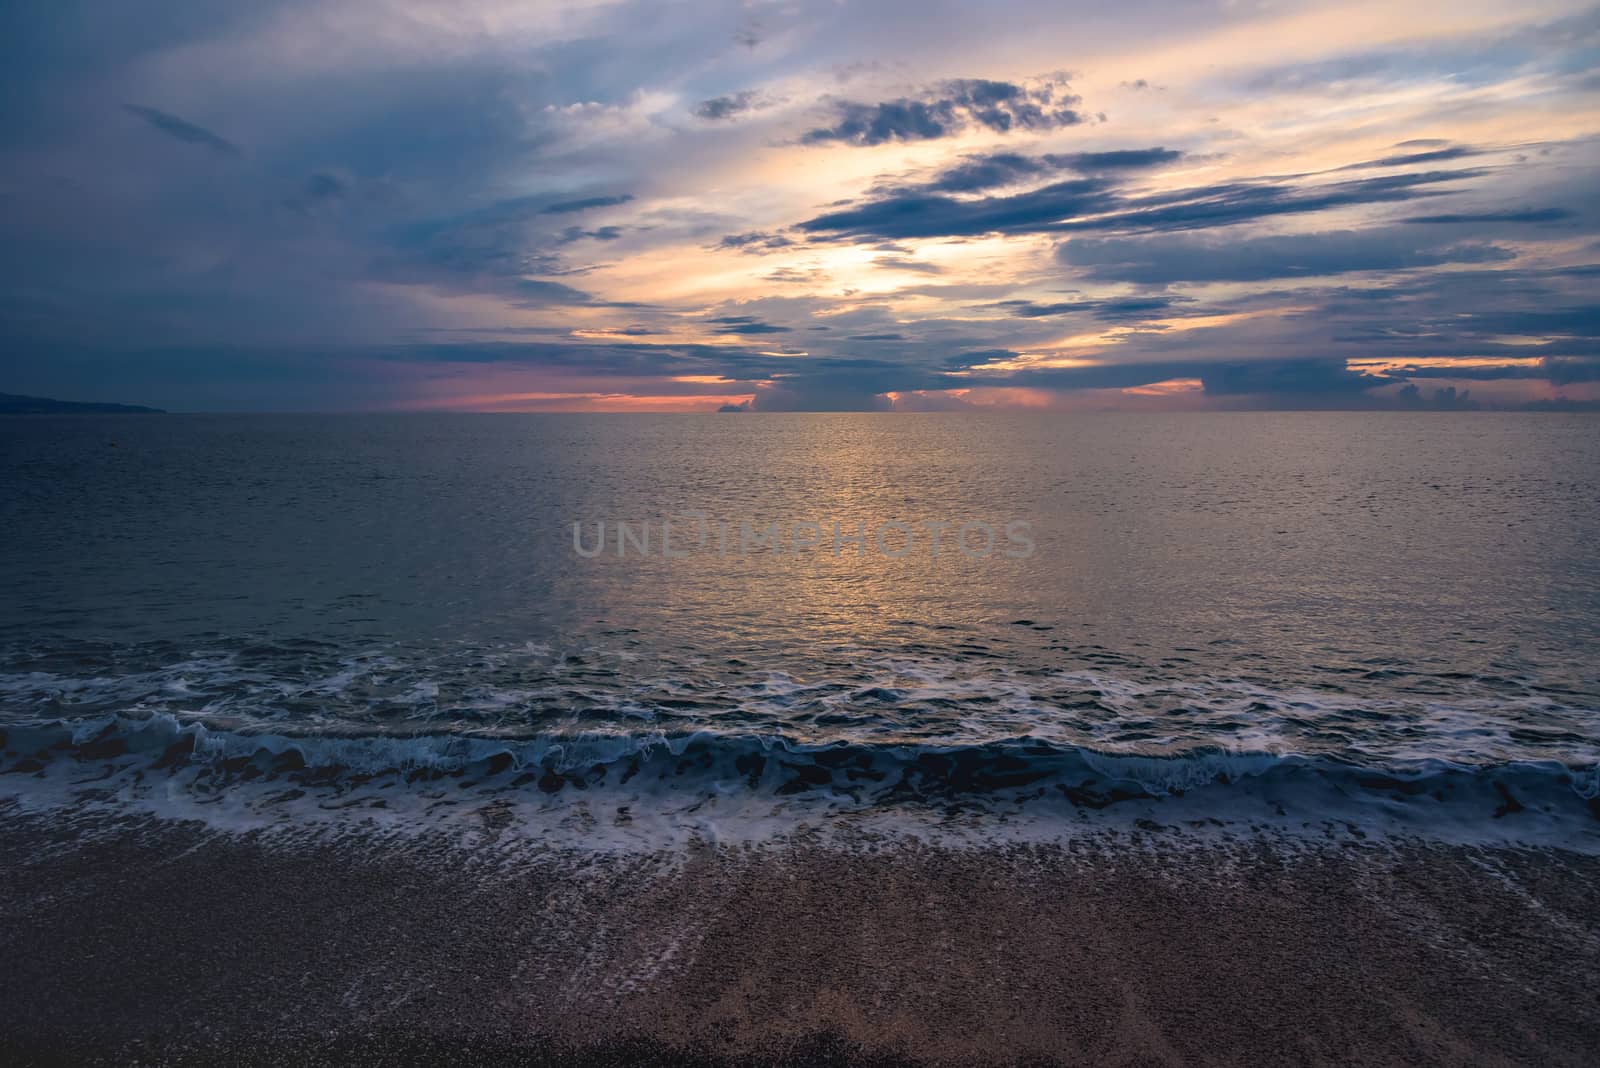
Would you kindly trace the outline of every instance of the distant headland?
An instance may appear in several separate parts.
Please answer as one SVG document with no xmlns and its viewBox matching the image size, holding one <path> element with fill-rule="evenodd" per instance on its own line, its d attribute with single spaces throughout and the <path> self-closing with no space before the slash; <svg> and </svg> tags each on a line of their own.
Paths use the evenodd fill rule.
<svg viewBox="0 0 1600 1068">
<path fill-rule="evenodd" d="M 162 409 L 141 406 L 98 402 L 76 402 L 4 393 L 0 393 L 0 415 L 23 414 L 121 413 L 126 414 L 163 414 Z"/>
</svg>

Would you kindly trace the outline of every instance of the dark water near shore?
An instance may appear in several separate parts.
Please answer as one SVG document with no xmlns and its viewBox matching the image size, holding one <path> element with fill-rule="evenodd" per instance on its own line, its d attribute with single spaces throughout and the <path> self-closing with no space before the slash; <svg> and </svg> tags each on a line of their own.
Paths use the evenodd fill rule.
<svg viewBox="0 0 1600 1068">
<path fill-rule="evenodd" d="M 111 783 L 162 760 L 212 789 L 255 778 L 445 775 L 548 795 L 643 778 L 706 795 L 824 796 L 855 806 L 1045 793 L 1090 805 L 1238 781 L 1318 775 L 1340 791 L 1446 799 L 1453 791 L 1582 808 L 1600 788 L 1600 420 L 1580 415 L 1266 413 L 1144 416 L 475 416 L 47 417 L 0 420 L 0 724 L 13 785 L 61 754 L 108 765 Z M 660 517 L 693 509 L 732 526 L 817 522 L 823 544 L 803 551 L 726 553 L 675 525 L 683 558 L 659 555 Z M 652 554 L 575 553 L 571 524 L 652 523 Z M 1032 555 L 962 554 L 950 542 L 961 523 L 1027 523 Z M 937 557 L 924 530 L 900 558 L 878 552 L 870 531 L 884 523 L 950 523 Z M 830 548 L 833 523 L 868 530 L 866 551 Z"/>
</svg>

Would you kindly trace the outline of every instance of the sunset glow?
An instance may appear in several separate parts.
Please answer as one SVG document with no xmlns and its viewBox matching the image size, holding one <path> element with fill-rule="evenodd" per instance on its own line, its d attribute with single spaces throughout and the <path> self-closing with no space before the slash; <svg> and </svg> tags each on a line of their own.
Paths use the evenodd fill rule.
<svg viewBox="0 0 1600 1068">
<path fill-rule="evenodd" d="M 975 33 L 964 8 L 822 2 L 461 4 L 440 8 L 390 0 L 223 5 L 173 39 L 136 38 L 107 23 L 47 22 L 38 55 L 12 67 L 48 93 L 35 116 L 5 120 L 6 349 L 13 389 L 82 394 L 86 374 L 103 394 L 183 408 L 700 410 L 888 410 L 905 397 L 930 407 L 1056 403 L 1195 404 L 1165 382 L 1198 382 L 1206 403 L 1266 407 L 1387 407 L 1424 402 L 1459 377 L 1486 406 L 1594 402 L 1595 172 L 1600 115 L 1591 68 L 1600 21 L 1579 3 L 1418 3 L 1157 4 L 1133 10 L 1015 0 Z M 92 81 L 48 60 L 50 50 L 103 56 Z"/>
</svg>

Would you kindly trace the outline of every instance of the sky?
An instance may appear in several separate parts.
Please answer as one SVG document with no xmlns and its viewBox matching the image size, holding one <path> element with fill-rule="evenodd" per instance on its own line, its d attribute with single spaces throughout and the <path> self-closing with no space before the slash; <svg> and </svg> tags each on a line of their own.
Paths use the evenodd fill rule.
<svg viewBox="0 0 1600 1068">
<path fill-rule="evenodd" d="M 395 0 L 58 0 L 4 4 L 0 18 L 0 391 L 191 410 L 815 411 L 1600 408 L 1600 8 L 1548 0 L 1416 2 L 945 0 L 455 0 L 450 4 Z"/>
</svg>

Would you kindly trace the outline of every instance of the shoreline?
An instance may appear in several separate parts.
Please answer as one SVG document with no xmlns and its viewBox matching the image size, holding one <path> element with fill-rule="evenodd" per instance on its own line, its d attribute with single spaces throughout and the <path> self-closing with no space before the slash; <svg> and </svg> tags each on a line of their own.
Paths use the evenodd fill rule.
<svg viewBox="0 0 1600 1068">
<path fill-rule="evenodd" d="M 1343 1063 L 1593 1063 L 1599 1059 L 1600 857 L 1553 849 L 1389 841 L 1308 842 L 1257 834 L 1185 844 L 1118 832 L 1055 844 L 942 845 L 886 838 L 852 848 L 794 840 L 759 846 L 700 845 L 636 856 L 424 835 L 223 832 L 191 822 L 31 814 L 10 807 L 0 828 L 0 1002 L 9 1007 L 0 1046 L 8 1063 L 872 1064 Z"/>
</svg>

